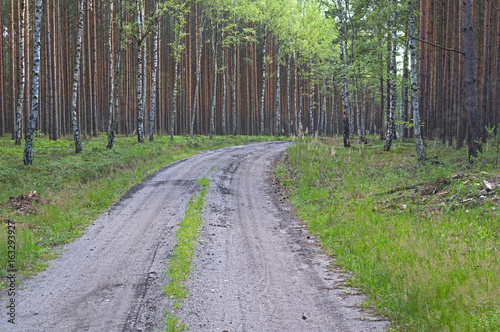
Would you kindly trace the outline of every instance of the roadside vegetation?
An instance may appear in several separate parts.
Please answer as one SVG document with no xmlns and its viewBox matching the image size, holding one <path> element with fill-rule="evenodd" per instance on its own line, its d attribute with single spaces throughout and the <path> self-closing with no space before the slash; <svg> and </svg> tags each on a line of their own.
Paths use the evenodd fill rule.
<svg viewBox="0 0 500 332">
<path fill-rule="evenodd" d="M 323 245 L 341 268 L 351 272 L 348 283 L 360 287 L 367 296 L 366 307 L 371 308 L 394 322 L 393 329 L 404 331 L 500 331 L 500 169 L 497 143 L 493 140 L 483 147 L 483 152 L 473 164 L 467 163 L 466 152 L 431 141 L 426 142 L 427 160 L 423 163 L 417 163 L 414 140 L 406 139 L 405 143 L 395 142 L 390 152 L 381 152 L 383 142 L 374 137 L 369 137 L 370 144 L 343 148 L 341 139 L 301 139 L 288 149 L 276 172 L 300 218 L 309 224 L 312 232 L 318 234 Z"/>
<path fill-rule="evenodd" d="M 195 253 L 198 230 L 202 222 L 202 218 L 201 213 L 203 209 L 205 196 L 206 196 L 210 182 L 207 178 L 202 178 L 197 183 L 202 188 L 200 193 L 193 195 L 188 203 L 184 218 L 180 224 L 176 234 L 176 245 L 173 250 L 171 258 L 168 264 L 167 272 L 168 282 L 164 287 L 164 294 L 173 300 L 173 311 L 175 312 L 181 308 L 182 300 L 189 294 L 185 284 L 192 267 L 191 263 Z M 182 331 L 186 330 L 186 326 L 172 313 L 165 313 L 165 332 L 171 332 Z"/>
<path fill-rule="evenodd" d="M 74 154 L 74 144 L 72 136 L 52 142 L 45 136 L 37 138 L 34 148 L 34 154 L 37 160 L 36 165 L 25 166 L 22 162 L 23 147 L 13 145 L 9 138 L 0 138 L 0 220 L 3 224 L 16 223 L 16 255 L 15 266 L 18 271 L 18 282 L 23 277 L 44 269 L 47 260 L 55 256 L 59 247 L 77 237 L 95 218 L 123 195 L 132 186 L 142 181 L 147 175 L 172 162 L 197 153 L 197 151 L 274 139 L 269 137 L 253 137 L 235 136 L 215 137 L 211 140 L 204 136 L 197 136 L 193 138 L 177 136 L 173 142 L 167 136 L 157 136 L 156 141 L 143 144 L 136 143 L 136 137 L 117 137 L 114 149 L 106 149 L 107 137 L 103 134 L 91 140 L 83 140 L 84 151 L 78 154 Z M 5 287 L 3 277 L 7 275 L 8 246 L 0 246 L 0 289 Z M 7 227 L 0 227 L 0 243 L 7 243 Z"/>
</svg>

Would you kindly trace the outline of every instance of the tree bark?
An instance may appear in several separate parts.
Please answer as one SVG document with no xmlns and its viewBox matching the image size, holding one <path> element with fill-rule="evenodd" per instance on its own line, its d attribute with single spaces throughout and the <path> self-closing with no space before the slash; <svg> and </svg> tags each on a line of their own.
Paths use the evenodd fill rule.
<svg viewBox="0 0 500 332">
<path fill-rule="evenodd" d="M 143 72 L 142 68 L 143 64 L 143 57 L 142 53 L 143 49 L 143 5 L 142 0 L 136 0 L 136 4 L 137 14 L 136 20 L 138 25 L 137 48 L 137 128 L 138 142 L 143 144 L 144 140 L 144 136 L 143 129 L 144 128 L 143 121 L 144 114 L 143 113 Z"/>
<path fill-rule="evenodd" d="M 478 151 L 482 152 L 482 147 L 479 141 L 479 127 L 477 106 L 476 93 L 476 77 L 474 41 L 474 32 L 472 16 L 472 0 L 463 0 L 462 13 L 462 22 L 464 42 L 465 61 L 464 72 L 465 109 L 469 116 L 468 144 L 469 148 L 468 152 L 469 156 L 469 162 L 473 163 L 478 156 Z"/>
<path fill-rule="evenodd" d="M 265 75 L 266 69 L 266 46 L 267 30 L 267 26 L 265 26 L 265 30 L 263 40 L 263 46 L 262 67 L 262 88 L 261 99 L 260 120 L 260 135 L 264 135 L 264 103 L 265 91 L 266 79 Z"/>
<path fill-rule="evenodd" d="M 40 63 L 40 51 L 41 47 L 40 40 L 41 29 L 42 11 L 42 0 L 36 0 L 35 22 L 33 66 L 32 100 L 31 114 L 29 119 L 25 145 L 23 161 L 25 165 L 31 165 L 33 162 L 32 147 L 33 143 L 33 139 L 39 107 L 39 83 L 40 75 L 39 77 Z"/>
<path fill-rule="evenodd" d="M 415 141 L 416 145 L 416 149 L 418 160 L 422 162 L 425 158 L 425 154 L 421 134 L 420 127 L 419 104 L 419 93 L 417 81 L 417 58 L 415 41 L 412 37 L 409 42 L 410 44 L 410 72 L 411 88 L 412 98 L 413 118 Z M 416 31 L 414 11 L 414 0 L 408 0 L 409 14 L 409 18 L 410 22 L 409 27 L 411 35 L 414 35 Z"/>
<path fill-rule="evenodd" d="M 194 132 L 194 126 L 195 120 L 198 104 L 198 99 L 200 78 L 201 66 L 201 61 L 203 45 L 203 36 L 204 20 L 202 17 L 201 22 L 202 20 L 202 25 L 200 31 L 198 32 L 199 38 L 199 46 L 197 63 L 196 72 L 196 77 L 195 88 L 194 101 L 193 105 L 191 121 L 190 134 L 191 138 L 193 138 Z"/>
<path fill-rule="evenodd" d="M 342 69 L 341 79 L 342 89 L 342 95 L 343 117 L 343 137 L 344 147 L 350 147 L 350 137 L 349 110 L 348 90 L 347 77 L 346 79 L 347 71 L 347 67 L 346 62 L 344 58 L 344 47 L 343 40 L 344 38 L 342 25 L 343 19 L 342 6 L 338 0 L 339 20 L 339 32 L 340 54 L 340 58 Z"/>
<path fill-rule="evenodd" d="M 397 99 L 396 82 L 396 60 L 397 44 L 396 37 L 397 39 L 395 23 L 396 25 L 396 15 L 394 11 L 392 22 L 392 46 L 390 66 L 390 107 L 386 140 L 384 146 L 384 151 L 390 151 L 395 130 L 395 121 L 394 121 L 396 105 Z M 395 7 L 396 3 L 394 0 L 392 2 Z"/>
<path fill-rule="evenodd" d="M 280 52 L 281 50 L 279 44 L 278 46 L 278 50 L 276 58 L 276 97 L 275 118 L 275 134 L 276 136 L 280 136 L 281 132 L 281 120 L 280 99 L 280 63 L 279 65 Z"/>
<path fill-rule="evenodd" d="M 16 110 L 15 131 L 15 145 L 20 145 L 22 137 L 22 112 L 24 99 L 25 77 L 25 60 L 24 39 L 25 19 L 24 21 L 25 11 L 25 6 L 24 1 L 20 1 L 21 11 L 19 14 L 20 22 L 19 42 L 20 52 L 20 84 Z M 0 33 L 4 33 L 2 30 Z"/>
<path fill-rule="evenodd" d="M 151 85 L 151 91 L 150 114 L 149 139 L 150 142 L 154 141 L 155 120 L 156 108 L 156 91 L 157 79 L 158 57 L 158 20 L 155 16 L 155 23 L 153 34 L 153 63 Z M 155 15 L 157 15 L 158 7 L 158 0 L 155 0 Z"/>
<path fill-rule="evenodd" d="M 81 53 L 82 43 L 82 37 L 84 14 L 84 0 L 80 0 L 79 18 L 78 31 L 77 44 L 75 60 L 75 67 L 73 79 L 73 91 L 71 109 L 72 107 L 72 120 L 74 135 L 75 149 L 75 153 L 80 153 L 82 150 L 82 148 L 80 136 L 80 132 L 78 127 L 77 108 L 77 100 L 78 88 L 80 69 Z"/>
<path fill-rule="evenodd" d="M 0 137 L 3 137 L 5 134 L 5 122 L 6 118 L 5 113 L 6 109 L 5 98 L 5 81 L 4 66 L 3 39 L 3 31 L 0 34 Z M 0 10 L 0 26 L 3 30 L 3 20 L 2 10 Z"/>
<path fill-rule="evenodd" d="M 212 40 L 212 50 L 214 57 L 214 71 L 213 78 L 212 95 L 210 111 L 210 139 L 213 139 L 214 131 L 214 118 L 216 98 L 217 76 L 218 72 L 217 59 L 217 46 L 215 41 L 216 27 L 212 24 L 213 29 Z"/>
<path fill-rule="evenodd" d="M 109 15 L 108 30 L 108 41 L 109 63 L 109 91 L 108 118 L 108 123 L 107 134 L 108 144 L 107 148 L 112 148 L 113 144 L 112 145 L 113 138 L 111 137 L 113 134 L 112 128 L 113 124 L 113 111 L 114 105 L 113 94 L 115 89 L 114 84 L 114 58 L 112 45 L 113 19 L 113 7 L 114 3 L 113 0 L 108 0 Z"/>
</svg>

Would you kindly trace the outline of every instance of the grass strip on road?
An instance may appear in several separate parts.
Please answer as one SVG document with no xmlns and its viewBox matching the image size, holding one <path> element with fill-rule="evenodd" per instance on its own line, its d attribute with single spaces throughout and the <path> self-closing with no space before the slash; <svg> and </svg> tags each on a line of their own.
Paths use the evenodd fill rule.
<svg viewBox="0 0 500 332">
<path fill-rule="evenodd" d="M 34 165 L 23 165 L 23 146 L 15 146 L 8 137 L 0 138 L 0 220 L 6 227 L 0 227 L 0 283 L 0 289 L 5 288 L 7 271 L 9 266 L 8 243 L 8 225 L 15 225 L 16 232 L 15 249 L 15 266 L 18 271 L 16 282 L 29 275 L 45 269 L 46 261 L 54 256 L 57 248 L 79 236 L 88 225 L 114 202 L 124 195 L 130 187 L 140 182 L 148 175 L 174 161 L 193 155 L 202 150 L 274 140 L 274 137 L 218 136 L 211 140 L 204 136 L 195 136 L 194 140 L 186 136 L 177 136 L 173 142 L 169 136 L 156 136 L 155 141 L 139 144 L 136 137 L 116 137 L 114 149 L 106 149 L 107 141 L 105 133 L 82 142 L 83 152 L 75 155 L 73 138 L 68 136 L 53 142 L 44 136 L 36 138 L 34 144 Z M 24 210 L 13 209 L 6 204 L 10 197 L 16 197 L 33 192 L 49 202 L 45 204 L 34 203 Z"/>
<path fill-rule="evenodd" d="M 180 309 L 182 301 L 188 294 L 185 283 L 191 271 L 191 263 L 194 256 L 196 245 L 198 230 L 202 222 L 202 218 L 201 213 L 203 209 L 204 201 L 210 182 L 207 178 L 202 178 L 196 183 L 202 187 L 201 192 L 192 196 L 188 203 L 184 218 L 180 224 L 176 234 L 176 245 L 174 249 L 170 260 L 168 264 L 167 273 L 168 283 L 164 287 L 164 294 L 168 296 L 174 300 L 173 309 L 175 311 Z M 184 331 L 187 327 L 173 314 L 165 313 L 165 331 L 170 332 Z"/>
<path fill-rule="evenodd" d="M 382 143 L 372 136 L 369 145 L 345 149 L 340 139 L 304 139 L 288 148 L 282 163 L 277 169 L 277 175 L 289 190 L 290 199 L 301 219 L 308 222 L 312 231 L 320 236 L 323 245 L 336 259 L 336 263 L 352 273 L 350 283 L 361 288 L 368 297 L 366 304 L 395 322 L 393 329 L 407 331 L 500 331 L 500 187 L 500 169 L 495 161 L 498 156 L 495 146 L 485 145 L 481 157 L 471 166 L 467 161 L 467 151 L 445 146 L 437 142 L 427 142 L 428 161 L 421 165 L 416 161 L 414 141 L 406 139 L 406 143 L 394 142 L 390 152 L 383 152 Z M 486 191 L 482 185 L 483 181 L 498 184 L 494 190 Z"/>
</svg>

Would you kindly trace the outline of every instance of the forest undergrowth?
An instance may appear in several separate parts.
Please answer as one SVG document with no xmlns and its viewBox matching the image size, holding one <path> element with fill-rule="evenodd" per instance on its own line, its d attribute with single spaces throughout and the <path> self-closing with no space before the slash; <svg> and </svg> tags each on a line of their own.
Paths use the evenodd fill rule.
<svg viewBox="0 0 500 332">
<path fill-rule="evenodd" d="M 177 137 L 172 142 L 169 136 L 157 136 L 154 142 L 138 144 L 136 136 L 116 138 L 114 149 L 106 149 L 107 139 L 105 134 L 82 141 L 83 153 L 74 154 L 74 142 L 71 136 L 52 142 L 45 136 L 36 138 L 34 150 L 34 165 L 28 166 L 23 164 L 23 146 L 15 146 L 9 138 L 0 138 L 0 222 L 6 227 L 0 227 L 0 243 L 8 243 L 8 225 L 15 225 L 15 267 L 18 271 L 18 281 L 45 268 L 47 260 L 56 256 L 60 246 L 81 235 L 83 230 L 100 214 L 123 195 L 132 186 L 142 181 L 148 175 L 172 162 L 194 154 L 202 150 L 276 139 L 272 137 L 226 136 L 218 136 L 211 140 L 204 136 L 196 136 L 192 139 L 186 136 Z M 9 266 L 8 245 L 0 246 L 0 290 L 5 287 L 7 271 Z"/>
<path fill-rule="evenodd" d="M 340 268 L 352 272 L 347 283 L 359 287 L 368 297 L 363 306 L 385 316 L 394 323 L 390 329 L 405 331 L 500 331 L 500 167 L 498 160 L 498 147 L 494 144 L 483 146 L 483 152 L 472 166 L 467 161 L 467 151 L 452 148 L 433 141 L 426 142 L 427 161 L 423 164 L 417 163 L 414 140 L 406 139 L 406 143 L 394 142 L 390 152 L 382 152 L 382 141 L 370 136 L 370 144 L 343 148 L 341 139 L 302 139 L 289 148 L 275 172 L 279 180 L 287 189 L 289 198 L 300 218 L 308 223 L 312 232 L 318 234 L 324 247 L 335 259 Z"/>
</svg>

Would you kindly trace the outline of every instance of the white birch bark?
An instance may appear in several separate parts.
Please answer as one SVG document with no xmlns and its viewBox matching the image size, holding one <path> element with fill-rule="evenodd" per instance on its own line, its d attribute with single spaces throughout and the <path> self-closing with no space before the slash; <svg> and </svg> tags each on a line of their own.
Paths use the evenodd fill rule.
<svg viewBox="0 0 500 332">
<path fill-rule="evenodd" d="M 309 112 L 310 124 L 309 128 L 310 132 L 309 135 L 314 135 L 314 118 L 313 114 L 314 94 L 314 75 L 312 58 L 310 58 L 310 66 L 311 70 L 310 79 L 310 87 L 309 108 Z"/>
<path fill-rule="evenodd" d="M 217 46 L 215 40 L 215 33 L 216 27 L 213 32 L 212 41 L 212 49 L 214 56 L 214 70 L 212 92 L 212 96 L 210 112 L 210 139 L 213 139 L 214 131 L 214 116 L 215 110 L 216 94 L 217 76 L 218 72 L 217 61 Z"/>
<path fill-rule="evenodd" d="M 349 112 L 348 86 L 346 77 L 347 71 L 347 66 L 344 57 L 344 43 L 343 45 L 344 33 L 342 25 L 343 19 L 342 5 L 339 0 L 338 0 L 339 22 L 340 26 L 339 27 L 340 59 L 342 68 L 341 81 L 342 89 L 341 93 L 342 95 L 343 117 L 343 135 L 344 147 L 350 147 L 350 133 Z"/>
<path fill-rule="evenodd" d="M 75 150 L 76 153 L 81 153 L 82 149 L 79 128 L 78 128 L 77 105 L 78 86 L 79 82 L 80 66 L 81 59 L 82 37 L 83 26 L 84 16 L 84 0 L 80 0 L 79 19 L 77 43 L 75 62 L 75 66 L 73 80 L 73 90 L 71 107 L 72 111 L 72 122 L 74 134 Z"/>
<path fill-rule="evenodd" d="M 225 48 L 223 44 L 222 47 L 221 53 L 222 61 L 222 78 L 223 82 L 222 83 L 223 85 L 222 90 L 223 88 L 222 105 L 222 135 L 225 136 L 226 134 L 226 100 L 227 96 L 226 83 L 227 82 L 226 77 L 225 53 Z M 224 41 L 224 32 L 222 32 L 222 44 Z"/>
<path fill-rule="evenodd" d="M 137 16 L 136 18 L 138 26 L 137 47 L 137 108 L 138 108 L 137 112 L 138 116 L 137 127 L 138 142 L 143 144 L 144 140 L 144 134 L 143 130 L 144 126 L 143 122 L 144 118 L 143 93 L 143 57 L 142 53 L 143 41 L 142 31 L 143 19 L 142 15 L 143 11 L 142 9 L 143 5 L 142 0 L 136 0 L 136 4 Z"/>
<path fill-rule="evenodd" d="M 280 136 L 281 132 L 281 121 L 280 100 L 280 66 L 279 62 L 280 52 L 281 50 L 279 44 L 278 46 L 278 51 L 276 61 L 277 61 L 276 66 L 276 98 L 275 119 L 275 134 L 276 136 Z"/>
<path fill-rule="evenodd" d="M 291 117 L 290 98 L 290 84 L 291 64 L 291 55 L 289 54 L 287 61 L 287 93 L 286 91 L 287 99 L 287 135 L 290 136 L 291 134 Z"/>
<path fill-rule="evenodd" d="M 266 67 L 266 46 L 267 30 L 267 26 L 265 26 L 265 30 L 263 43 L 263 47 L 262 78 L 262 87 L 261 100 L 260 121 L 260 135 L 264 135 L 264 103 L 265 91 L 266 79 L 265 75 Z"/>
<path fill-rule="evenodd" d="M 413 114 L 414 132 L 416 147 L 417 156 L 419 161 L 425 160 L 425 154 L 422 140 L 420 127 L 419 116 L 418 92 L 417 77 L 417 61 L 416 46 L 415 39 L 410 38 L 410 74 L 411 84 L 412 102 Z M 409 14 L 410 22 L 409 27 L 411 36 L 416 36 L 416 27 L 414 13 L 414 0 L 408 0 Z"/>
<path fill-rule="evenodd" d="M 19 44 L 20 52 L 20 81 L 19 92 L 16 109 L 15 130 L 15 145 L 20 145 L 22 138 L 22 113 L 24 99 L 25 81 L 25 56 L 24 58 L 25 50 L 25 42 L 24 38 L 25 34 L 24 32 L 25 28 L 25 5 L 24 1 L 20 1 L 21 12 L 20 15 L 20 46 Z M 0 33 L 4 33 L 2 30 Z"/>
<path fill-rule="evenodd" d="M 107 130 L 108 148 L 111 147 L 109 143 L 111 140 L 113 120 L 113 109 L 114 103 L 113 105 L 114 82 L 114 59 L 112 47 L 112 36 L 113 14 L 113 10 L 114 2 L 111 0 L 108 1 L 109 11 L 108 34 L 108 41 L 109 63 L 109 89 L 110 93 L 109 93 L 108 116 L 108 126 Z"/>
<path fill-rule="evenodd" d="M 384 151 L 390 151 L 391 146 L 395 131 L 395 114 L 397 99 L 396 82 L 396 65 L 397 37 L 395 25 L 396 16 L 394 8 L 394 11 L 391 25 L 392 29 L 392 47 L 391 51 L 390 72 L 390 105 L 388 121 L 388 125 L 385 144 L 384 145 Z M 391 1 L 394 6 L 396 5 L 395 0 Z"/>
<path fill-rule="evenodd" d="M 39 94 L 40 74 L 39 76 L 40 68 L 40 55 L 41 45 L 40 41 L 42 13 L 42 0 L 36 0 L 35 7 L 36 5 L 35 16 L 35 23 L 33 65 L 31 93 L 32 102 L 30 118 L 29 119 L 24 152 L 23 161 L 25 165 L 31 165 L 33 162 L 32 150 L 34 134 L 39 107 Z"/>
</svg>

